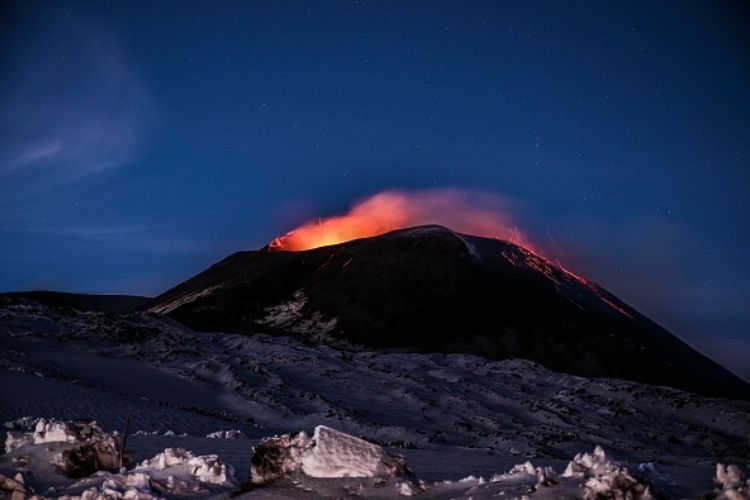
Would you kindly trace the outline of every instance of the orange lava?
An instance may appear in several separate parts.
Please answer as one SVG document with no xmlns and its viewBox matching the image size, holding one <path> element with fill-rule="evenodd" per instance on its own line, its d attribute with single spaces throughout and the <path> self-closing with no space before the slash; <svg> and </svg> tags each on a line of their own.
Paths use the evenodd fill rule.
<svg viewBox="0 0 750 500">
<path fill-rule="evenodd" d="M 513 223 L 510 207 L 507 201 L 499 197 L 482 193 L 450 189 L 420 191 L 385 191 L 355 203 L 347 214 L 330 217 L 306 224 L 275 239 L 269 243 L 269 249 L 276 251 L 300 251 L 337 244 L 360 238 L 376 236 L 393 230 L 429 224 L 441 225 L 460 233 L 504 240 L 522 247 L 521 254 L 503 253 L 504 257 L 517 266 L 525 266 L 540 272 L 560 287 L 571 281 L 587 287 L 611 308 L 632 319 L 632 314 L 609 297 L 607 292 L 596 284 L 566 269 L 559 263 L 554 263 Z"/>
<path fill-rule="evenodd" d="M 379 235 L 393 230 L 428 224 L 440 224 L 460 233 L 502 239 L 533 250 L 533 246 L 527 236 L 516 227 L 511 218 L 507 201 L 499 197 L 481 193 L 449 189 L 410 192 L 390 190 L 382 192 L 358 202 L 344 215 L 329 217 L 313 223 L 308 223 L 273 240 L 269 245 L 272 250 L 299 251 L 346 242 L 355 239 Z"/>
</svg>

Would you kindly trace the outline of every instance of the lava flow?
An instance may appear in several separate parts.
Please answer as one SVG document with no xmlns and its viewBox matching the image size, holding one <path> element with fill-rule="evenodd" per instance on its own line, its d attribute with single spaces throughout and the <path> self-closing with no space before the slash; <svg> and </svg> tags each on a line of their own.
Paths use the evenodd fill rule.
<svg viewBox="0 0 750 500">
<path fill-rule="evenodd" d="M 329 217 L 313 223 L 308 223 L 273 240 L 268 247 L 273 250 L 299 251 L 346 242 L 355 239 L 376 236 L 393 230 L 428 224 L 442 225 L 461 233 L 506 240 L 530 250 L 535 251 L 528 237 L 516 227 L 508 213 L 508 203 L 499 197 L 486 194 L 451 189 L 409 192 L 392 190 L 382 192 L 358 202 L 344 215 Z"/>
</svg>

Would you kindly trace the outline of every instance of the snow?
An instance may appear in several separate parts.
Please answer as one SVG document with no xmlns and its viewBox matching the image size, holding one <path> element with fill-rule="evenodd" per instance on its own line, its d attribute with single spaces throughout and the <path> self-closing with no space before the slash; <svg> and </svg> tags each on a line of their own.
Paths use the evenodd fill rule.
<svg viewBox="0 0 750 500">
<path fill-rule="evenodd" d="M 159 431 L 152 431 L 140 430 L 136 431 L 134 435 L 139 436 L 155 436 L 176 437 L 184 437 L 188 435 L 185 433 L 178 434 L 173 431 L 169 429 L 163 432 Z"/>
<path fill-rule="evenodd" d="M 651 492 L 677 497 L 697 497 L 714 489 L 715 462 L 744 464 L 750 454 L 750 403 L 703 397 L 677 390 L 624 381 L 564 375 L 525 360 L 492 361 L 471 355 L 343 351 L 273 336 L 194 332 L 170 320 L 145 313 L 111 315 L 57 311 L 32 304 L 10 305 L 0 302 L 0 378 L 3 388 L 0 416 L 8 432 L 5 455 L 0 455 L 0 472 L 9 478 L 21 471 L 27 488 L 41 493 L 52 485 L 58 494 L 80 495 L 92 487 L 98 495 L 106 478 L 113 478 L 109 488 L 125 496 L 130 488 L 158 497 L 196 487 L 205 495 L 225 491 L 248 478 L 252 445 L 265 436 L 288 435 L 290 449 L 299 451 L 291 477 L 305 487 L 340 497 L 342 487 L 365 494 L 375 487 L 398 497 L 401 482 L 424 497 L 500 494 L 541 497 L 552 492 L 634 491 L 649 483 Z M 92 484 L 76 485 L 53 468 L 59 454 L 92 442 L 87 436 L 124 429 L 129 409 L 133 409 L 132 429 L 149 429 L 129 437 L 128 448 L 139 462 L 180 447 L 194 457 L 215 457 L 175 464 L 172 484 L 169 469 L 130 470 L 123 474 L 147 473 L 164 491 L 138 489 L 139 479 L 106 472 Z M 378 474 L 392 468 L 373 446 L 405 457 L 414 472 L 425 484 Z M 725 466 L 718 492 L 726 497 L 746 493 L 748 486 L 723 487 L 727 477 L 736 477 L 735 469 Z M 284 480 L 259 490 L 285 499 L 289 486 Z M 317 426 L 346 432 L 347 439 L 331 438 Z M 584 450 L 590 451 L 573 460 L 570 476 L 553 472 L 566 470 L 569 458 Z M 86 430 L 73 420 L 83 417 L 97 420 Z M 608 450 L 602 460 L 594 446 Z M 234 477 L 229 472 L 229 462 L 236 467 Z M 302 429 L 310 434 L 288 434 Z"/>
<path fill-rule="evenodd" d="M 397 457 L 388 453 L 381 447 L 358 438 L 322 425 L 316 427 L 307 452 L 302 454 L 301 461 L 302 470 L 309 476 L 326 478 L 337 477 L 374 477 L 402 473 L 405 463 L 401 457 Z"/>
<path fill-rule="evenodd" d="M 234 468 L 215 454 L 198 455 L 182 448 L 168 448 L 128 470 L 124 469 L 117 473 L 118 447 L 112 435 L 103 431 L 93 422 L 74 422 L 49 419 L 39 419 L 31 438 L 25 445 L 10 452 L 10 460 L 0 460 L 0 469 L 13 469 L 19 471 L 14 480 L 0 475 L 0 488 L 10 491 L 22 488 L 25 493 L 29 492 L 23 480 L 24 474 L 35 480 L 31 490 L 50 488 L 45 496 L 51 496 L 50 491 L 61 497 L 98 499 L 103 498 L 157 498 L 165 495 L 190 497 L 220 493 L 235 489 L 237 485 Z"/>
<path fill-rule="evenodd" d="M 745 476 L 740 467 L 734 464 L 725 465 L 717 462 L 716 467 L 715 481 L 719 488 L 715 493 L 717 499 L 740 500 L 746 500 L 750 499 L 750 479 L 745 480 Z"/>
<path fill-rule="evenodd" d="M 650 486 L 643 477 L 630 474 L 627 468 L 612 458 L 598 445 L 593 452 L 576 454 L 559 475 L 553 467 L 528 461 L 514 464 L 506 472 L 493 474 L 488 479 L 472 474 L 457 481 L 423 481 L 413 476 L 404 459 L 375 444 L 327 426 L 317 426 L 311 436 L 303 432 L 267 438 L 256 447 L 252 462 L 252 479 L 256 487 L 240 494 L 240 498 L 276 498 L 339 497 L 342 491 L 348 495 L 383 498 L 404 497 L 473 499 L 530 497 L 544 499 L 567 498 L 602 499 L 651 499 Z M 185 448 L 167 448 L 130 469 L 118 473 L 98 472 L 75 482 L 61 478 L 45 496 L 76 499 L 133 499 L 214 497 L 236 492 L 238 485 L 233 467 L 215 454 L 200 455 Z M 719 488 L 712 493 L 713 497 L 732 500 L 747 499 L 750 485 L 739 466 L 717 464 L 715 480 Z M 82 444 L 57 441 L 27 444 L 23 453 L 29 456 L 39 455 L 36 466 L 22 467 L 23 474 L 33 477 L 46 475 L 40 465 L 50 463 L 49 457 L 57 455 L 61 447 L 74 447 Z M 25 484 L 24 476 L 20 473 L 12 479 L 8 476 L 0 476 L 0 489 L 8 494 L 31 495 L 37 490 Z M 650 474 L 658 474 L 652 463 L 641 463 L 638 469 Z M 51 428 L 75 428 L 76 423 L 53 420 L 57 425 Z M 435 456 L 444 462 L 451 459 L 446 449 Z M 165 436 L 142 436 L 141 439 L 173 439 Z M 50 429 L 49 420 L 45 420 L 44 429 Z M 0 459 L 0 470 L 8 468 Z M 234 441 L 199 438 L 208 441 Z"/>
<path fill-rule="evenodd" d="M 744 476 L 740 468 L 736 464 L 731 464 L 726 466 L 719 462 L 716 466 L 716 481 L 724 490 L 731 489 L 735 489 L 741 487 L 743 482 Z"/>
<path fill-rule="evenodd" d="M 314 337 L 325 337 L 334 330 L 338 321 L 336 318 L 324 319 L 321 313 L 317 311 L 311 311 L 305 315 L 305 310 L 308 300 L 303 290 L 296 290 L 291 300 L 265 308 L 266 315 L 262 318 L 255 320 L 256 324 L 272 328 L 283 328 L 304 335 L 309 338 Z"/>
<path fill-rule="evenodd" d="M 206 435 L 207 438 L 218 439 L 242 439 L 246 437 L 244 433 L 240 430 L 236 429 L 232 429 L 230 430 L 223 430 L 212 432 Z"/>
<path fill-rule="evenodd" d="M 188 450 L 167 448 L 161 453 L 143 462 L 130 471 L 89 478 L 87 487 L 80 495 L 80 499 L 146 499 L 159 498 L 165 495 L 172 497 L 191 497 L 213 495 L 234 489 L 236 485 L 233 478 L 234 474 L 232 467 L 223 463 L 216 455 L 196 456 Z M 70 498 L 78 498 L 74 495 Z"/>
<path fill-rule="evenodd" d="M 68 422 L 52 419 L 24 417 L 21 426 L 15 422 L 6 422 L 6 428 L 33 427 L 33 432 L 7 431 L 5 446 L 6 454 L 28 444 L 61 443 L 74 443 L 85 442 L 104 438 L 105 434 L 96 421 L 84 421 Z"/>
<path fill-rule="evenodd" d="M 5 452 L 9 453 L 28 444 L 33 443 L 33 434 L 29 433 L 20 432 L 8 431 L 6 435 L 5 446 Z"/>
<path fill-rule="evenodd" d="M 6 454 L 28 444 L 59 443 L 73 443 L 89 441 L 93 438 L 100 438 L 104 435 L 102 430 L 95 421 L 64 422 L 53 419 L 24 417 L 15 422 L 6 422 L 6 428 L 33 428 L 33 432 L 8 431 L 6 436 L 5 447 Z"/>
<path fill-rule="evenodd" d="M 144 461 L 135 467 L 135 471 L 144 471 L 153 473 L 157 471 L 168 471 L 170 475 L 189 477 L 203 483 L 213 484 L 222 486 L 231 487 L 235 485 L 234 477 L 235 473 L 233 466 L 224 463 L 217 455 L 209 455 L 195 456 L 191 451 L 179 448 L 168 448 L 152 458 Z"/>
<path fill-rule="evenodd" d="M 28 432 L 32 431 L 35 429 L 38 419 L 37 417 L 29 416 L 24 416 L 14 420 L 5 422 L 4 425 L 5 428 L 11 430 L 18 430 Z"/>
<path fill-rule="evenodd" d="M 302 316 L 302 311 L 308 301 L 303 291 L 299 290 L 293 294 L 292 300 L 265 308 L 266 316 L 257 322 L 260 324 L 277 328 L 290 325 L 299 320 Z"/>
<path fill-rule="evenodd" d="M 104 432 L 95 421 L 62 421 L 54 419 L 39 418 L 34 425 L 34 430 L 30 432 L 8 431 L 5 443 L 6 454 L 18 451 L 24 452 L 28 447 L 33 446 L 53 444 L 59 444 L 59 448 L 45 447 L 49 451 L 58 450 L 55 454 L 48 458 L 47 462 L 54 467 L 61 473 L 73 478 L 86 476 L 99 470 L 113 470 L 119 464 L 120 456 L 119 447 L 113 436 Z M 24 422 L 30 427 L 32 422 Z"/>
<path fill-rule="evenodd" d="M 217 285 L 208 287 L 182 296 L 178 299 L 171 302 L 164 303 L 150 309 L 150 312 L 157 314 L 167 314 L 181 306 L 192 302 L 198 299 L 209 295 L 222 289 L 223 285 Z"/>
<path fill-rule="evenodd" d="M 316 426 L 312 438 L 302 431 L 294 436 L 288 435 L 266 439 L 257 448 L 251 464 L 252 481 L 257 484 L 265 484 L 298 471 L 314 478 L 339 478 L 350 477 L 359 478 L 409 474 L 404 457 L 392 454 L 377 445 L 326 426 Z"/>
<path fill-rule="evenodd" d="M 652 498 L 647 485 L 632 476 L 628 470 L 609 458 L 601 447 L 597 445 L 592 454 L 586 453 L 576 455 L 563 473 L 563 477 L 586 478 L 584 498 L 588 499 L 611 498 L 621 498 L 648 499 Z"/>
</svg>

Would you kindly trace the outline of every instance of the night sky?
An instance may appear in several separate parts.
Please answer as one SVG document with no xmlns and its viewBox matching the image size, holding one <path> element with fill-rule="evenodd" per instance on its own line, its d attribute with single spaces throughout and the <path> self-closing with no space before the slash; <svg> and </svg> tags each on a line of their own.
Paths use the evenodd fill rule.
<svg viewBox="0 0 750 500">
<path fill-rule="evenodd" d="M 261 247 L 274 237 L 310 219 L 345 211 L 353 201 L 385 189 L 477 189 L 509 199 L 528 232 L 557 250 L 564 265 L 598 282 L 685 340 L 750 381 L 750 196 L 750 12 L 741 2 L 308 2 L 23 2 L 2 2 L 0 27 L 0 290 L 51 289 L 86 292 L 157 294 L 234 251 Z"/>
</svg>

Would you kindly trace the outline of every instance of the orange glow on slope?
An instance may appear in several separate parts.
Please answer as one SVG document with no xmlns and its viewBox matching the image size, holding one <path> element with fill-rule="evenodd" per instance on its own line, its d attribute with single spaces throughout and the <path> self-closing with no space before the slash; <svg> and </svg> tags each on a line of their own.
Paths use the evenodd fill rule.
<svg viewBox="0 0 750 500">
<path fill-rule="evenodd" d="M 559 262 L 553 263 L 513 222 L 509 203 L 502 198 L 488 194 L 450 189 L 411 192 L 401 191 L 385 191 L 355 203 L 348 213 L 323 219 L 313 223 L 308 223 L 275 239 L 269 245 L 269 249 L 277 251 L 301 251 L 345 242 L 355 239 L 376 236 L 393 230 L 429 224 L 438 224 L 460 233 L 504 240 L 521 247 L 521 252 L 503 252 L 503 256 L 513 265 L 532 269 L 547 277 L 560 289 L 572 282 L 587 288 L 612 309 L 632 319 L 632 314 L 615 302 L 615 298 L 598 285 L 564 268 Z"/>
<path fill-rule="evenodd" d="M 503 257 L 516 267 L 526 267 L 534 270 L 542 274 L 554 283 L 558 288 L 564 286 L 564 282 L 573 282 L 583 286 L 589 290 L 608 306 L 623 315 L 631 319 L 634 319 L 633 315 L 627 310 L 615 302 L 616 297 L 610 295 L 607 291 L 597 284 L 572 272 L 558 263 L 554 263 L 539 254 L 523 248 L 520 253 L 506 252 L 502 253 Z"/>
<path fill-rule="evenodd" d="M 508 202 L 496 196 L 452 189 L 407 192 L 403 191 L 384 191 L 358 202 L 344 215 L 334 216 L 312 223 L 308 223 L 272 241 L 269 245 L 272 250 L 299 251 L 346 242 L 355 239 L 379 235 L 393 230 L 428 224 L 437 224 L 445 226 L 460 233 L 502 239 L 533 250 L 533 246 L 528 237 L 515 226 L 510 215 Z"/>
</svg>

